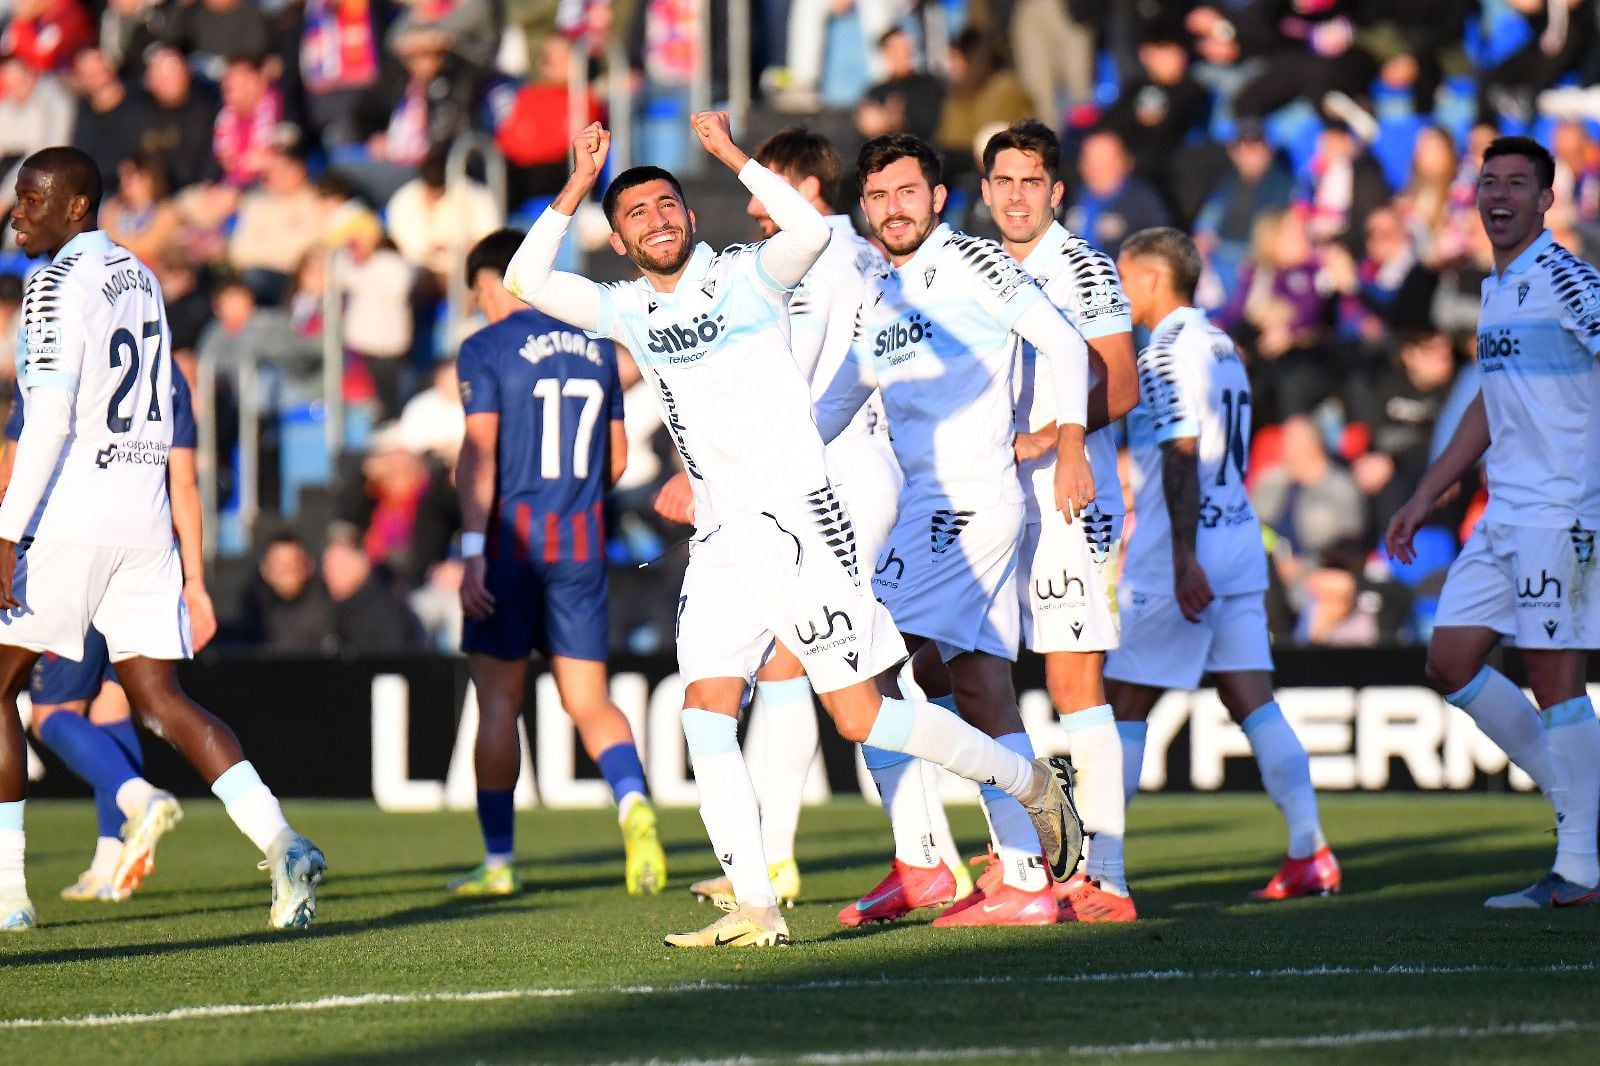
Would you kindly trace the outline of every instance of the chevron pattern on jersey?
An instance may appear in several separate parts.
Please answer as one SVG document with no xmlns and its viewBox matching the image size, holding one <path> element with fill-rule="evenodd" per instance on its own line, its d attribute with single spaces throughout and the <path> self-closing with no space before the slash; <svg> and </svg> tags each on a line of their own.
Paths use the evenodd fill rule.
<svg viewBox="0 0 1600 1066">
<path fill-rule="evenodd" d="M 1097 503 L 1091 503 L 1090 509 L 1079 517 L 1077 521 L 1081 522 L 1084 536 L 1092 553 L 1096 556 L 1105 556 L 1111 549 L 1114 520 L 1100 509 Z"/>
<path fill-rule="evenodd" d="M 75 253 L 34 273 L 27 281 L 24 295 L 22 322 L 25 337 L 32 341 L 57 338 L 55 325 L 61 321 L 64 311 L 61 301 L 61 287 L 73 267 L 80 259 L 82 253 Z M 28 365 L 37 369 L 55 365 L 55 353 L 42 353 L 31 345 L 27 355 Z"/>
<path fill-rule="evenodd" d="M 1033 280 L 995 241 L 955 232 L 946 243 L 976 277 L 998 294 L 1007 295 L 1023 285 L 1034 284 Z"/>
<path fill-rule="evenodd" d="M 1600 334 L 1600 272 L 1558 244 L 1551 244 L 1535 261 L 1549 270 L 1552 289 L 1557 298 L 1574 316 L 1579 331 L 1590 338 Z"/>
<path fill-rule="evenodd" d="M 1176 379 L 1173 364 L 1173 347 L 1183 328 L 1181 321 L 1169 327 L 1154 338 L 1151 344 L 1138 358 L 1138 371 L 1142 401 L 1151 414 L 1153 428 L 1158 431 L 1173 423 L 1183 421 L 1188 415 Z"/>
<path fill-rule="evenodd" d="M 967 510 L 957 511 L 940 509 L 933 512 L 931 523 L 931 546 L 933 554 L 942 554 L 954 545 L 960 534 L 969 523 L 976 512 Z"/>
<path fill-rule="evenodd" d="M 850 518 L 838 500 L 830 483 L 806 496 L 812 515 L 829 546 L 855 584 L 860 584 L 855 533 Z"/>
</svg>

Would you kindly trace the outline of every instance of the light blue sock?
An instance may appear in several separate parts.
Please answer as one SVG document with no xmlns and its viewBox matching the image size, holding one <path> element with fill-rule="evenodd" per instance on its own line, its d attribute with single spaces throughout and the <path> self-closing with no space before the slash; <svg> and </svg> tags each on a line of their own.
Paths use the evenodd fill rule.
<svg viewBox="0 0 1600 1066">
<path fill-rule="evenodd" d="M 1123 760 L 1123 779 L 1125 802 L 1130 803 L 1138 791 L 1148 730 L 1148 721 L 1119 721 L 1116 727 L 1122 744 Z"/>
<path fill-rule="evenodd" d="M 1308 858 L 1325 844 L 1319 820 L 1315 793 L 1312 786 L 1307 753 L 1276 702 L 1272 701 L 1253 711 L 1241 724 L 1259 766 L 1264 786 L 1284 817 L 1288 828 L 1287 855 L 1292 858 Z"/>
<path fill-rule="evenodd" d="M 1558 812 L 1558 844 L 1554 872 L 1578 885 L 1593 885 L 1600 881 L 1600 863 L 1596 854 L 1597 817 L 1600 813 L 1600 723 L 1589 698 L 1585 694 L 1552 706 L 1540 712 L 1547 736 L 1550 758 L 1563 799 Z"/>
<path fill-rule="evenodd" d="M 0 802 L 0 831 L 11 831 L 22 832 L 24 825 L 24 812 L 25 800 Z"/>
</svg>

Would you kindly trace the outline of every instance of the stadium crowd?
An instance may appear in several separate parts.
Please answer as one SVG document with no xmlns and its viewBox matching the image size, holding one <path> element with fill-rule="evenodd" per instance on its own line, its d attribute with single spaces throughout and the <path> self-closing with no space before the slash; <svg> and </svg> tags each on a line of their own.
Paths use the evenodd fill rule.
<svg viewBox="0 0 1600 1066">
<path fill-rule="evenodd" d="M 1592 0 L 1215 0 L 1210 5 L 1146 0 L 981 0 L 914 7 L 903 0 L 762 0 L 752 5 L 754 91 L 770 108 L 799 113 L 842 107 L 862 138 L 903 128 L 932 140 L 946 156 L 952 224 L 988 236 L 975 151 L 997 127 L 1034 115 L 1060 128 L 1072 166 L 1064 223 L 1113 256 L 1126 234 L 1167 222 L 1190 230 L 1208 259 L 1202 301 L 1247 354 L 1254 388 L 1253 499 L 1272 540 L 1274 633 L 1278 640 L 1330 645 L 1425 639 L 1440 582 L 1483 501 L 1476 478 L 1461 487 L 1442 525 L 1419 536 L 1419 564 L 1389 568 L 1378 539 L 1476 390 L 1474 362 L 1479 285 L 1492 260 L 1473 203 L 1478 153 L 1495 132 L 1531 132 L 1557 157 L 1556 239 L 1592 260 L 1600 255 L 1600 91 L 1600 9 Z M 275 456 L 279 430 L 321 410 L 328 253 L 339 252 L 344 402 L 374 429 L 339 463 L 333 529 L 265 534 L 257 582 L 231 638 L 272 647 L 352 651 L 458 645 L 460 565 L 451 548 L 460 520 L 450 472 L 463 433 L 445 294 L 466 247 L 505 222 L 529 221 L 566 178 L 569 115 L 599 116 L 606 43 L 620 44 L 629 66 L 641 159 L 652 141 L 650 115 L 684 113 L 696 68 L 696 4 L 680 0 L 13 0 L 0 17 L 0 197 L 10 198 L 15 163 L 46 144 L 73 143 L 95 157 L 109 188 L 102 226 L 154 269 L 167 295 L 177 363 L 194 383 L 201 361 L 215 366 L 219 388 L 198 413 L 218 428 L 224 501 L 241 408 L 262 410 L 266 453 Z M 631 463 L 612 502 L 608 551 L 617 564 L 650 562 L 681 535 L 650 507 L 673 462 L 648 399 L 629 403 Z M 446 185 L 447 151 L 471 130 L 489 135 L 509 165 L 504 202 L 481 180 Z M 672 597 L 661 591 L 666 617 L 618 603 L 612 643 L 639 652 L 664 646 Z M 0 266 L 0 346 L 13 347 L 24 260 L 12 253 Z M 727 93 L 726 3 L 712 3 L 712 96 Z M 569 71 L 588 49 L 593 83 L 585 100 L 570 100 Z M 243 405 L 241 368 L 263 367 Z M 673 585 L 675 573 L 627 579 Z"/>
</svg>

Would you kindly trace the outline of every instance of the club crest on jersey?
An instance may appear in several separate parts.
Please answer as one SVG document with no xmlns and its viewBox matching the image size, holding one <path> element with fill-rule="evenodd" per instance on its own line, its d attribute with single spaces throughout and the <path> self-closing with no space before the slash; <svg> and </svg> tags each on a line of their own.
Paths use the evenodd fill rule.
<svg viewBox="0 0 1600 1066">
<path fill-rule="evenodd" d="M 1519 307 L 1522 306 L 1531 289 L 1531 284 L 1527 281 L 1523 281 L 1518 285 L 1517 292 L 1517 302 Z"/>
<path fill-rule="evenodd" d="M 904 321 L 898 320 L 878 332 L 875 339 L 874 356 L 878 358 L 887 358 L 895 365 L 914 354 L 907 350 L 933 336 L 933 326 L 919 313 L 914 313 Z"/>
<path fill-rule="evenodd" d="M 936 268 L 930 267 L 924 271 L 923 275 L 925 287 L 931 287 L 936 275 Z"/>
<path fill-rule="evenodd" d="M 1580 567 L 1587 567 L 1592 565 L 1594 558 L 1595 538 L 1596 534 L 1595 530 L 1583 528 L 1580 523 L 1575 522 L 1569 531 L 1571 542 L 1577 562 Z"/>
<path fill-rule="evenodd" d="M 696 350 L 714 344 L 726 328 L 726 321 L 723 315 L 712 316 L 703 314 L 696 316 L 687 323 L 678 323 L 650 330 L 647 335 L 647 347 L 650 352 L 660 355 L 691 355 L 693 358 L 670 360 L 674 362 L 692 362 L 704 355 L 704 351 Z"/>
</svg>

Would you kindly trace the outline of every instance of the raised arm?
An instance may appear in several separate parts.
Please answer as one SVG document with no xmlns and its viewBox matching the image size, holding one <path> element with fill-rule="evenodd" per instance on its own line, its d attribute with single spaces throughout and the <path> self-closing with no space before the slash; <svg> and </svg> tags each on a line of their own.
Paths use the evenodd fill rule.
<svg viewBox="0 0 1600 1066">
<path fill-rule="evenodd" d="M 826 219 L 789 183 L 749 157 L 731 139 L 728 116 L 725 112 L 702 112 L 693 116 L 691 121 L 705 149 L 737 174 L 740 180 L 765 209 L 781 231 L 761 244 L 758 262 L 766 278 L 785 291 L 797 286 L 825 248 L 831 235 Z"/>
<path fill-rule="evenodd" d="M 505 286 L 512 295 L 551 316 L 589 331 L 598 331 L 601 326 L 603 304 L 601 287 L 578 275 L 553 270 L 554 262 L 573 216 L 594 187 L 608 152 L 611 135 L 597 122 L 584 129 L 574 141 L 575 165 L 572 175 L 549 208 L 535 222 L 506 270 Z"/>
</svg>

